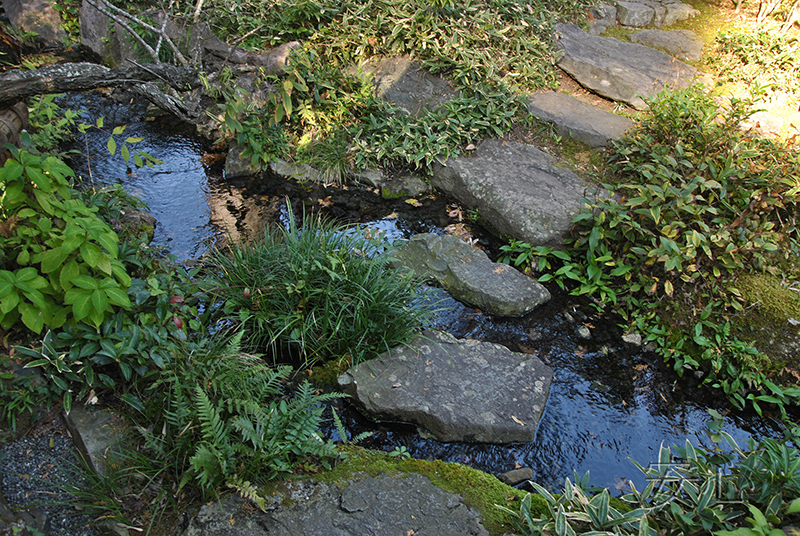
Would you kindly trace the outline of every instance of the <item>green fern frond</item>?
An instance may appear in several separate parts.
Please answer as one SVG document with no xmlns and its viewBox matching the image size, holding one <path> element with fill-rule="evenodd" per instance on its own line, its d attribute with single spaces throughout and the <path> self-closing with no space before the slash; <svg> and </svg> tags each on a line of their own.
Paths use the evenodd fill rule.
<svg viewBox="0 0 800 536">
<path fill-rule="evenodd" d="M 253 502 L 263 511 L 265 510 L 265 499 L 259 495 L 257 487 L 249 482 L 238 477 L 237 477 L 226 483 L 227 486 L 237 491 L 240 495 L 242 497 Z"/>
</svg>

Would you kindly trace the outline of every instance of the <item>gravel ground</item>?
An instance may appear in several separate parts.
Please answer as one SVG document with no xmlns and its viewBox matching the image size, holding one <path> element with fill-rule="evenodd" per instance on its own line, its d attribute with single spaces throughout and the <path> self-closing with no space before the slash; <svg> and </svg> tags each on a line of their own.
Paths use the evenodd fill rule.
<svg viewBox="0 0 800 536">
<path fill-rule="evenodd" d="M 91 518 L 78 512 L 66 499 L 63 487 L 70 482 L 76 483 L 78 477 L 69 469 L 77 463 L 76 450 L 60 415 L 55 415 L 51 420 L 40 425 L 17 441 L 0 445 L 0 492 L 10 510 L 26 509 L 37 506 L 46 515 L 50 526 L 49 534 L 53 536 L 95 536 L 100 534 L 89 526 Z"/>
</svg>

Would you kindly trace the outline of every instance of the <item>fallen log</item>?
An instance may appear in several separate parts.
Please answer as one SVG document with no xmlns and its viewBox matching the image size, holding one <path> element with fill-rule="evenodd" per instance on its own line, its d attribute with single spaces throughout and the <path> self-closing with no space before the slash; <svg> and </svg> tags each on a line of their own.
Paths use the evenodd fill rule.
<svg viewBox="0 0 800 536">
<path fill-rule="evenodd" d="M 110 69 L 101 65 L 89 63 L 63 63 L 51 65 L 30 71 L 16 69 L 0 74 L 0 108 L 4 108 L 34 95 L 90 90 L 102 87 L 129 87 L 150 82 L 161 81 L 180 91 L 199 88 L 201 84 L 198 74 L 193 68 L 180 67 L 168 64 L 155 64 L 144 67 L 139 65 Z"/>
</svg>

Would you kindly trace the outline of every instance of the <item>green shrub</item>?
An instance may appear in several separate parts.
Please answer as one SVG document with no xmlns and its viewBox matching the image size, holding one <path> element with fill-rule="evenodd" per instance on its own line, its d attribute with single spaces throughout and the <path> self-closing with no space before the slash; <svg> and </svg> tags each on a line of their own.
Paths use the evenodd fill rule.
<svg viewBox="0 0 800 536">
<path fill-rule="evenodd" d="M 264 236 L 252 243 L 235 244 L 228 253 L 216 251 L 208 268 L 208 277 L 204 282 L 207 291 L 223 302 L 226 318 L 244 332 L 243 342 L 249 351 L 260 352 L 270 351 L 274 359 L 290 360 L 298 365 L 318 360 L 345 359 L 356 363 L 409 340 L 426 318 L 426 309 L 410 306 L 417 297 L 418 282 L 414 278 L 386 269 L 387 256 L 378 254 L 382 246 L 366 238 L 356 229 L 348 229 L 308 217 L 299 227 L 291 214 L 288 227 L 265 232 Z"/>
<path fill-rule="evenodd" d="M 105 389 L 122 389 L 144 379 L 153 380 L 157 372 L 166 368 L 175 357 L 198 350 L 206 343 L 206 327 L 210 312 L 207 307 L 202 315 L 202 294 L 194 278 L 198 271 L 186 273 L 184 269 L 165 260 L 143 258 L 138 251 L 138 269 L 146 273 L 146 279 L 133 278 L 127 292 L 132 305 L 129 310 L 119 311 L 108 317 L 97 327 L 81 323 L 63 325 L 59 330 L 46 332 L 40 347 L 16 347 L 17 356 L 24 359 L 26 368 L 40 367 L 50 383 L 49 396 L 63 399 L 64 411 L 69 411 L 74 400 L 83 398 L 92 390 L 99 392 Z M 142 402 L 124 394 L 123 399 L 138 408 Z"/>
<path fill-rule="evenodd" d="M 86 322 L 98 328 L 116 309 L 131 307 L 125 291 L 130 283 L 130 278 L 119 259 L 116 233 L 77 197 L 71 189 L 67 178 L 75 174 L 60 158 L 35 154 L 19 149 L 0 170 L 0 221 L 4 240 L 0 266 L 0 326 L 8 330 L 20 322 L 33 333 L 41 333 L 44 327 L 58 328 L 69 322 Z"/>
<path fill-rule="evenodd" d="M 504 247 L 506 260 L 531 270 L 552 270 L 539 280 L 554 280 L 574 294 L 592 295 L 600 305 L 612 304 L 631 326 L 645 333 L 665 358 L 671 360 L 680 375 L 686 369 L 702 369 L 705 384 L 724 390 L 738 406 L 750 401 L 759 412 L 758 401 L 783 405 L 800 394 L 800 390 L 779 388 L 769 377 L 769 368 L 753 346 L 740 340 L 732 324 L 733 316 L 744 309 L 743 300 L 734 283 L 738 273 L 765 267 L 774 254 L 798 239 L 796 219 L 799 207 L 800 157 L 796 149 L 776 142 L 751 138 L 739 128 L 749 112 L 746 103 L 734 100 L 723 110 L 699 86 L 683 90 L 663 92 L 651 102 L 651 113 L 637 129 L 613 144 L 609 162 L 614 182 L 605 185 L 608 196 L 592 203 L 575 218 L 573 237 L 563 252 L 515 241 Z"/>
<path fill-rule="evenodd" d="M 660 447 L 658 460 L 645 467 L 633 462 L 649 482 L 641 491 L 631 484 L 631 492 L 624 495 L 615 507 L 606 489 L 588 488 L 588 473 L 581 479 L 576 474 L 574 483 L 567 479 L 561 495 L 555 496 L 534 482 L 535 490 L 547 500 L 549 508 L 545 516 L 530 513 L 530 498 L 524 500 L 517 516 L 517 527 L 523 535 L 559 534 L 605 534 L 649 536 L 688 534 L 709 534 L 749 536 L 762 535 L 785 536 L 780 527 L 790 526 L 800 520 L 800 454 L 795 446 L 797 439 L 795 431 L 788 430 L 785 440 L 766 439 L 756 443 L 752 438 L 745 449 L 741 448 L 732 437 L 720 429 L 721 417 L 712 413 L 716 417 L 710 426 L 709 434 L 715 442 L 725 440 L 730 449 L 695 447 L 687 441 L 684 447 Z"/>
</svg>

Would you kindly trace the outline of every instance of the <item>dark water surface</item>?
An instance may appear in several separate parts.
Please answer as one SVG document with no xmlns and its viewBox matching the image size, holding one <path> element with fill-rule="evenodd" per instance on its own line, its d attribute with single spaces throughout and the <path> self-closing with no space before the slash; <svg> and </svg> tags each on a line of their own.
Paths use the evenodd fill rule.
<svg viewBox="0 0 800 536">
<path fill-rule="evenodd" d="M 576 469 L 580 474 L 590 469 L 593 484 L 614 487 L 627 478 L 643 484 L 629 457 L 643 464 L 656 459 L 660 444 L 709 444 L 703 430 L 708 408 L 726 409 L 689 379 L 679 379 L 654 356 L 624 343 L 614 320 L 596 317 L 592 309 L 552 290 L 555 299 L 521 319 L 493 318 L 443 296 L 436 326 L 458 336 L 500 343 L 515 351 L 535 354 L 554 369 L 555 377 L 535 443 L 502 446 L 440 442 L 423 437 L 413 426 L 394 423 L 372 423 L 352 407 L 342 414 L 349 433 L 372 430 L 376 433 L 364 444 L 389 451 L 402 444 L 415 457 L 460 462 L 494 474 L 522 466 L 534 468 L 536 481 L 556 487 Z M 125 136 L 141 136 L 146 139 L 135 147 L 165 161 L 160 167 L 134 170 L 129 174 L 121 157 L 109 157 L 106 145 L 108 134 L 92 130 L 86 138 L 77 138 L 73 147 L 90 157 L 92 181 L 105 184 L 122 183 L 128 191 L 142 198 L 158 220 L 155 240 L 181 260 L 198 257 L 207 250 L 209 242 L 226 235 L 236 237 L 257 232 L 266 222 L 286 219 L 286 199 L 308 211 L 319 210 L 348 222 L 370 222 L 390 238 L 407 238 L 419 232 L 464 231 L 449 201 L 432 195 L 421 199 L 422 206 L 416 208 L 403 200 L 382 201 L 376 191 L 365 188 L 330 188 L 302 185 L 273 176 L 227 182 L 219 169 L 205 167 L 199 160 L 208 147 L 188 129 L 162 121 L 143 121 L 144 107 L 82 95 L 68 103 L 75 108 L 91 108 L 93 117 L 104 115 L 107 132 L 119 123 L 127 125 Z M 778 426 L 771 419 L 733 412 L 726 417 L 726 429 L 737 441 L 778 434 Z M 90 176 L 86 158 L 76 158 L 73 163 L 82 177 Z M 581 324 L 591 328 L 591 340 L 582 339 L 576 332 Z M 485 234 L 473 229 L 473 233 L 485 243 Z"/>
</svg>

